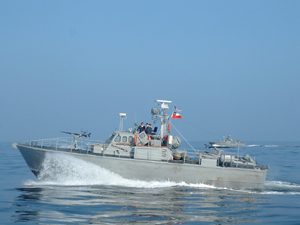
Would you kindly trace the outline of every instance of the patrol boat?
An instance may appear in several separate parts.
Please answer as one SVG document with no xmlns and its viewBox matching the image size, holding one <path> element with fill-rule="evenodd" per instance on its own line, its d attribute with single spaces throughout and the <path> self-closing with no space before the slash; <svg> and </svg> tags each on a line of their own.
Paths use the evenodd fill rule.
<svg viewBox="0 0 300 225">
<path fill-rule="evenodd" d="M 236 140 L 238 141 L 233 141 L 232 136 L 231 138 L 231 134 L 230 136 L 229 134 L 227 138 L 224 137 L 222 141 L 218 141 L 210 142 L 209 143 L 212 147 L 225 148 L 231 148 L 241 146 L 245 146 L 245 142 L 240 141 Z"/>
<path fill-rule="evenodd" d="M 220 149 L 216 148 L 206 151 L 194 150 L 194 152 L 184 150 L 179 150 L 181 143 L 180 137 L 168 134 L 171 123 L 171 115 L 166 114 L 170 110 L 169 105 L 173 102 L 164 100 L 156 100 L 158 107 L 153 107 L 151 111 L 154 122 L 160 122 L 160 127 L 159 132 L 148 135 L 145 132 L 137 133 L 137 127 L 124 131 L 123 128 L 123 120 L 127 115 L 124 113 L 120 113 L 120 129 L 113 132 L 105 142 L 89 141 L 85 140 L 90 136 L 90 133 L 68 133 L 74 136 L 72 140 L 65 138 L 59 138 L 36 140 L 23 143 L 13 143 L 13 146 L 20 151 L 31 171 L 39 178 L 39 174 L 45 169 L 44 162 L 49 154 L 57 160 L 63 160 L 64 155 L 69 155 L 71 159 L 76 158 L 97 165 L 123 177 L 123 178 L 147 181 L 161 181 L 184 182 L 188 184 L 194 184 L 201 183 L 211 185 L 218 187 L 241 188 L 263 188 L 269 166 L 258 165 L 248 154 L 241 157 L 237 157 L 229 153 L 225 153 Z"/>
</svg>

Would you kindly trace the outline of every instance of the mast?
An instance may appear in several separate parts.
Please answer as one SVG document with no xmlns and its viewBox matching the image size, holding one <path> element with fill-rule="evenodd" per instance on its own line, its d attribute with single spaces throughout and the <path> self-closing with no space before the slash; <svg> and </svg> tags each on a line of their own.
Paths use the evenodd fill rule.
<svg viewBox="0 0 300 225">
<path fill-rule="evenodd" d="M 169 117 L 166 112 L 170 109 L 169 108 L 168 103 L 172 103 L 172 101 L 164 100 L 156 100 L 154 101 L 160 103 L 161 113 L 161 115 L 156 115 L 160 117 L 161 117 L 161 132 L 160 134 L 162 140 L 164 138 L 167 133 L 167 124 Z"/>
</svg>

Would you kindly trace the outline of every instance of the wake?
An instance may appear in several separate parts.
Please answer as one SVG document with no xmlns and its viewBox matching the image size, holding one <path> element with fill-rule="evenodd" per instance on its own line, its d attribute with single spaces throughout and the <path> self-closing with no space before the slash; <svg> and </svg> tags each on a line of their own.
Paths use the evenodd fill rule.
<svg viewBox="0 0 300 225">
<path fill-rule="evenodd" d="M 263 194 L 273 194 L 277 195 L 279 194 L 300 195 L 300 184 L 296 184 L 279 181 L 266 181 L 264 189 L 258 190 L 247 190 L 249 189 L 241 190 L 216 187 L 209 185 L 198 183 L 200 184 L 190 184 L 183 182 L 178 183 L 170 181 L 150 181 L 152 182 L 138 180 L 126 179 L 99 166 L 82 160 L 69 155 L 59 154 L 47 154 L 43 164 L 43 168 L 40 173 L 37 180 L 28 180 L 24 182 L 24 185 L 29 186 L 99 186 L 103 185 L 110 186 L 116 186 L 140 188 L 156 188 L 179 187 L 188 187 L 198 189 L 205 189 L 210 190 L 214 189 L 235 191 L 248 193 Z"/>
<path fill-rule="evenodd" d="M 37 180 L 31 180 L 25 181 L 24 185 L 34 186 L 38 185 L 41 186 L 45 186 L 49 185 L 54 186 L 97 186 L 101 185 L 116 186 L 130 187 L 143 188 L 160 188 L 165 187 L 186 186 L 190 186 L 200 188 L 216 188 L 210 185 L 200 184 L 196 184 L 190 185 L 183 182 L 179 183 L 168 181 L 153 181 L 149 182 L 145 181 L 128 179 L 124 178 L 101 167 L 92 163 L 86 162 L 69 155 L 58 154 L 47 154 L 44 161 L 42 170 L 41 170 Z"/>
</svg>

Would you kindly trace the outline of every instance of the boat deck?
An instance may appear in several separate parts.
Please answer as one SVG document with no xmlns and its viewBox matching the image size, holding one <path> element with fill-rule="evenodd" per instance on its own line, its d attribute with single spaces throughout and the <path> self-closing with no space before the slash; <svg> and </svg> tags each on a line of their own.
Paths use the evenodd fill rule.
<svg viewBox="0 0 300 225">
<path fill-rule="evenodd" d="M 86 154 L 93 155 L 99 157 L 103 156 L 108 157 L 112 157 L 125 158 L 135 160 L 132 156 L 113 155 L 105 153 L 105 147 L 110 146 L 104 142 L 98 141 L 87 141 L 83 139 L 78 142 L 77 148 L 72 147 L 73 139 L 71 138 L 54 138 L 52 139 L 47 139 L 35 140 L 27 142 L 19 143 L 22 145 L 38 148 L 45 150 L 49 150 L 61 152 L 70 152 L 80 154 Z M 201 161 L 203 157 L 205 158 L 216 159 L 216 165 L 214 166 L 221 167 L 234 167 L 250 169 L 259 169 L 263 170 L 269 168 L 266 166 L 259 166 L 255 164 L 250 164 L 246 161 L 239 158 L 235 158 L 238 160 L 228 163 L 220 163 L 220 157 L 217 153 L 204 151 L 200 152 L 200 151 L 195 152 L 194 150 L 190 149 L 183 149 L 188 153 L 183 159 L 163 160 L 159 161 L 164 161 L 168 163 L 183 164 L 196 164 L 201 165 Z M 104 146 L 102 153 L 93 153 L 91 146 L 96 144 L 97 145 Z M 221 154 L 226 155 L 232 155 L 227 153 Z M 134 143 L 131 147 L 135 147 Z"/>
</svg>

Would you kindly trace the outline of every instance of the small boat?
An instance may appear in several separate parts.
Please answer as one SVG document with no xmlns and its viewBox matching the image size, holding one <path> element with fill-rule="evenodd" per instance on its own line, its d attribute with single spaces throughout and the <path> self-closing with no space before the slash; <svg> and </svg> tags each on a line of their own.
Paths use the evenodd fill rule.
<svg viewBox="0 0 300 225">
<path fill-rule="evenodd" d="M 88 141 L 90 134 L 86 132 L 80 133 L 65 132 L 72 135 L 72 139 L 68 138 L 57 138 L 36 140 L 20 143 L 13 143 L 13 147 L 19 150 L 31 171 L 39 178 L 39 174 L 47 169 L 49 165 L 44 165 L 48 156 L 55 157 L 55 161 L 64 160 L 66 155 L 71 159 L 79 159 L 99 166 L 124 178 L 137 180 L 150 181 L 161 181 L 184 182 L 188 184 L 194 184 L 201 183 L 220 187 L 243 188 L 263 188 L 269 166 L 258 165 L 255 160 L 247 154 L 241 157 L 232 155 L 231 153 L 225 153 L 220 149 L 216 147 L 207 151 L 201 151 L 193 148 L 189 150 L 183 149 L 179 149 L 181 145 L 181 137 L 170 134 L 171 122 L 172 117 L 179 119 L 182 117 L 176 112 L 176 106 L 171 114 L 166 113 L 170 110 L 169 105 L 173 101 L 161 100 L 155 100 L 158 106 L 152 108 L 151 112 L 154 124 L 159 122 L 160 128 L 156 128 L 149 134 L 135 127 L 127 130 L 123 130 L 123 120 L 127 115 L 124 113 L 120 113 L 120 126 L 119 130 L 115 130 L 106 141 Z M 55 169 L 57 174 L 60 168 Z M 52 167 L 57 166 L 53 163 Z"/>
<path fill-rule="evenodd" d="M 245 142 L 240 141 L 236 140 L 238 141 L 233 141 L 233 140 L 231 136 L 232 135 L 228 135 L 228 137 L 226 138 L 224 137 L 222 141 L 218 141 L 210 142 L 208 143 L 212 146 L 210 147 L 226 148 L 231 148 L 241 146 L 245 146 Z"/>
</svg>

